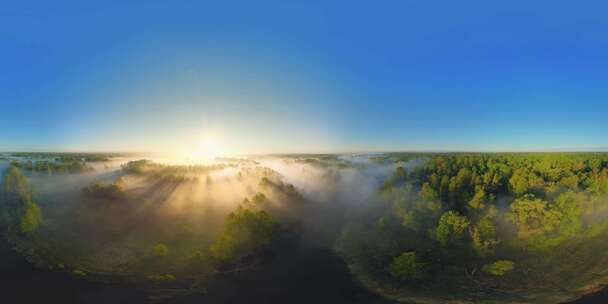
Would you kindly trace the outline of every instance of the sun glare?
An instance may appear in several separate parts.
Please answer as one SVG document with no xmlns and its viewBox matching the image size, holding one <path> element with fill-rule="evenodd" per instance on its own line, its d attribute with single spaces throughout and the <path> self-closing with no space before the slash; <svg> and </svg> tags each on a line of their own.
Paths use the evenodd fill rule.
<svg viewBox="0 0 608 304">
<path fill-rule="evenodd" d="M 206 160 L 211 160 L 217 157 L 223 156 L 224 152 L 221 143 L 218 138 L 214 135 L 205 135 L 199 142 L 197 149 L 193 154 L 194 157 L 199 159 Z"/>
</svg>

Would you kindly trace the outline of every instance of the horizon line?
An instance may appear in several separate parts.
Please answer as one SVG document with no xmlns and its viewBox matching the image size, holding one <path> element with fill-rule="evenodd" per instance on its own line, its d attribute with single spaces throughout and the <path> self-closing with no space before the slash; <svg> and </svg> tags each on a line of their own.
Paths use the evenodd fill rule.
<svg viewBox="0 0 608 304">
<path fill-rule="evenodd" d="M 319 151 L 313 152 L 309 151 L 303 152 L 265 152 L 243 153 L 229 153 L 219 157 L 234 156 L 276 155 L 296 155 L 301 154 L 316 155 L 339 154 L 372 154 L 395 153 L 565 153 L 588 152 L 608 152 L 608 147 L 586 147 L 584 148 L 554 148 L 544 149 L 540 148 L 536 149 L 398 149 L 376 150 L 361 150 L 325 151 Z M 0 154 L 22 153 L 76 154 L 74 153 L 89 154 L 172 154 L 167 152 L 151 151 L 120 151 L 100 150 L 96 151 L 88 150 L 62 150 L 28 149 L 26 150 L 0 150 Z"/>
</svg>

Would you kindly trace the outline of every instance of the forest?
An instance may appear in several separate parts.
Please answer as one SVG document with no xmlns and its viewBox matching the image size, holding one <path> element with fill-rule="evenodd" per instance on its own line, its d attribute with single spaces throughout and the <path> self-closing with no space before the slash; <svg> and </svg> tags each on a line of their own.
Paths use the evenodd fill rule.
<svg viewBox="0 0 608 304">
<path fill-rule="evenodd" d="M 480 154 L 455 153 L 428 155 L 393 155 L 376 158 L 375 161 L 393 161 L 421 157 L 425 158 L 424 164 L 408 170 L 399 165 L 384 182 L 379 191 L 381 198 L 378 204 L 368 206 L 355 215 L 342 236 L 341 251 L 364 281 L 394 298 L 416 302 L 431 298 L 444 298 L 446 302 L 459 297 L 473 301 L 537 302 L 542 303 L 564 301 L 577 293 L 589 291 L 607 280 L 602 274 L 607 265 L 603 241 L 608 231 L 608 155 L 603 153 L 534 153 Z"/>
<path fill-rule="evenodd" d="M 252 271 L 267 271 L 278 257 L 293 249 L 295 240 L 327 249 L 341 259 L 356 283 L 387 301 L 410 303 L 563 303 L 599 290 L 608 282 L 608 258 L 604 241 L 608 234 L 608 153 L 383 153 L 366 155 L 270 155 L 245 158 L 219 158 L 213 163 L 187 164 L 113 155 L 12 155 L 5 157 L 0 202 L 2 234 L 15 250 L 38 268 L 65 273 L 82 280 L 120 284 L 139 284 L 151 289 L 150 302 L 159 302 L 208 291 L 215 277 L 226 275 L 245 276 Z"/>
</svg>

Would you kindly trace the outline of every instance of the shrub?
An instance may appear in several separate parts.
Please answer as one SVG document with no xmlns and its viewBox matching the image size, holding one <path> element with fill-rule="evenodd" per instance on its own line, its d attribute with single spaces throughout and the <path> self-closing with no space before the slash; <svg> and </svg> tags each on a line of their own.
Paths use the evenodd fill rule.
<svg viewBox="0 0 608 304">
<path fill-rule="evenodd" d="M 81 277 L 85 277 L 87 276 L 86 272 L 83 272 L 85 271 L 78 269 L 76 269 L 72 271 L 72 273 L 74 276 Z"/>
<path fill-rule="evenodd" d="M 151 275 L 148 275 L 147 278 L 149 280 L 159 282 L 164 282 L 175 281 L 176 279 L 173 275 L 169 274 L 155 274 Z"/>
<path fill-rule="evenodd" d="M 419 279 L 423 276 L 424 272 L 424 264 L 419 261 L 418 260 L 415 252 L 404 252 L 399 256 L 394 258 L 392 262 L 389 266 L 389 272 L 392 276 L 402 280 L 414 280 Z"/>
<path fill-rule="evenodd" d="M 467 229 L 470 223 L 467 217 L 461 215 L 456 212 L 452 211 L 448 211 L 442 215 L 439 221 L 438 226 L 436 230 L 436 236 L 438 241 L 444 246 L 451 242 L 460 238 Z"/>
<path fill-rule="evenodd" d="M 106 185 L 98 181 L 95 182 L 84 189 L 84 193 L 92 197 L 100 199 L 113 200 L 117 200 L 124 199 L 126 195 L 125 188 L 125 183 L 123 177 L 118 177 L 112 184 Z"/>
<path fill-rule="evenodd" d="M 130 174 L 143 174 L 147 168 L 149 168 L 152 164 L 152 162 L 148 160 L 138 160 L 136 161 L 130 161 L 126 164 L 121 166 L 123 167 L 122 168 L 123 172 Z"/>
<path fill-rule="evenodd" d="M 158 257 L 163 257 L 167 255 L 169 251 L 168 246 L 162 243 L 157 243 L 153 248 L 154 255 Z"/>
<path fill-rule="evenodd" d="M 513 269 L 514 267 L 514 262 L 507 260 L 499 260 L 494 262 L 487 264 L 482 267 L 482 271 L 489 274 L 496 276 L 502 276 Z"/>
<path fill-rule="evenodd" d="M 195 250 L 192 255 L 191 258 L 198 260 L 199 260 L 203 259 L 203 255 L 201 251 L 199 250 Z"/>
</svg>

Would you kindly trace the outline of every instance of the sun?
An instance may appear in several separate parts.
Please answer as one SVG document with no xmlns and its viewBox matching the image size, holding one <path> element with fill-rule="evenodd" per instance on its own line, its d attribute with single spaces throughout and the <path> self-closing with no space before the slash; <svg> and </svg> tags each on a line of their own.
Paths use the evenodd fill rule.
<svg viewBox="0 0 608 304">
<path fill-rule="evenodd" d="M 213 134 L 209 134 L 205 136 L 199 141 L 197 149 L 192 155 L 196 158 L 210 160 L 223 155 L 222 145 L 218 137 Z"/>
</svg>

